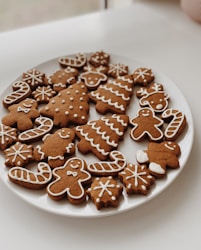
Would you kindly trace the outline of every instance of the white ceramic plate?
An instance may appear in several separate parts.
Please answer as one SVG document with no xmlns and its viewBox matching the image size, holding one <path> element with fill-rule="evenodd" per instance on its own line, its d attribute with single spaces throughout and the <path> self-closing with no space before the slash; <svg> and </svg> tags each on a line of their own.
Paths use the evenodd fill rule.
<svg viewBox="0 0 201 250">
<path fill-rule="evenodd" d="M 193 141 L 194 130 L 193 125 L 193 121 L 190 109 L 186 101 L 181 92 L 175 84 L 165 76 L 152 68 L 153 72 L 155 75 L 155 82 L 162 83 L 165 89 L 166 93 L 168 93 L 170 97 L 170 102 L 169 107 L 178 109 L 186 114 L 187 121 L 187 125 L 185 130 L 177 141 L 179 144 L 182 152 L 179 159 L 180 163 L 180 168 L 175 170 L 169 170 L 166 178 L 157 180 L 155 185 L 151 187 L 150 193 L 146 196 L 138 195 L 127 196 L 127 195 L 124 189 L 123 197 L 120 201 L 118 208 L 103 208 L 102 210 L 98 211 L 93 203 L 89 201 L 81 205 L 72 205 L 65 199 L 61 201 L 54 201 L 50 199 L 44 190 L 39 191 L 35 190 L 28 190 L 10 182 L 7 176 L 8 168 L 4 166 L 4 157 L 2 151 L 0 157 L 0 177 L 9 189 L 17 195 L 32 205 L 44 210 L 50 212 L 60 215 L 75 217 L 92 217 L 107 216 L 133 209 L 140 205 L 144 204 L 155 197 L 169 186 L 181 172 L 186 163 L 190 153 Z M 129 128 L 126 134 L 125 133 L 124 139 L 120 144 L 118 149 L 126 156 L 128 162 L 136 163 L 135 154 L 138 149 L 146 149 L 147 145 L 147 141 L 137 143 L 130 139 L 129 132 Z M 111 55 L 111 62 L 122 63 L 128 65 L 131 73 L 138 67 L 152 67 L 143 63 L 130 58 L 123 57 L 121 56 Z M 56 58 L 34 67 L 48 75 L 59 69 L 58 58 Z M 132 100 L 127 110 L 127 114 L 131 118 L 135 116 L 139 107 L 138 100 L 134 94 Z M 77 152 L 76 155 L 82 157 L 88 162 L 93 162 L 98 159 L 91 155 L 84 156 Z M 95 110 L 93 105 L 91 105 L 90 112 L 90 120 L 100 117 Z M 1 101 L 5 95 L 11 92 L 11 85 L 1 94 Z M 3 105 L 0 109 L 0 113 L 1 117 L 7 112 Z"/>
</svg>

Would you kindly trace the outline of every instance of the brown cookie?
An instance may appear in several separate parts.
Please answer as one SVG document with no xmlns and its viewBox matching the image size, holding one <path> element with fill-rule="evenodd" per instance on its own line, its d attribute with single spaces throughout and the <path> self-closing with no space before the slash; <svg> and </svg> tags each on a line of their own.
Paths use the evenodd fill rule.
<svg viewBox="0 0 201 250">
<path fill-rule="evenodd" d="M 17 81 L 12 84 L 13 92 L 9 93 L 8 95 L 4 97 L 3 102 L 4 106 L 7 107 L 11 105 L 15 104 L 21 101 L 30 96 L 31 92 L 31 89 L 29 84 L 25 82 L 21 81 Z"/>
<path fill-rule="evenodd" d="M 151 69 L 150 68 L 140 67 L 135 70 L 133 74 L 134 84 L 139 85 L 146 86 L 153 81 L 155 77 Z"/>
<path fill-rule="evenodd" d="M 167 109 L 162 113 L 161 117 L 164 121 L 168 123 L 167 127 L 165 128 L 164 135 L 166 140 L 168 140 L 175 141 L 183 131 L 186 126 L 186 118 L 184 114 L 180 111 L 176 109 Z"/>
<path fill-rule="evenodd" d="M 117 181 L 110 176 L 108 177 L 98 177 L 93 180 L 93 183 L 92 183 L 90 188 L 88 188 L 87 193 L 90 198 L 91 198 L 95 205 L 98 210 L 102 209 L 104 207 L 117 207 L 119 204 L 119 200 L 122 194 L 123 188 Z"/>
<path fill-rule="evenodd" d="M 162 84 L 158 83 L 153 82 L 155 83 L 150 83 L 149 85 L 145 87 L 141 87 L 137 88 L 136 92 L 136 96 L 139 98 L 144 97 L 142 96 L 146 96 L 153 92 L 157 92 L 164 91 L 164 88 Z"/>
<path fill-rule="evenodd" d="M 110 55 L 107 53 L 103 51 L 98 51 L 94 53 L 93 52 L 89 59 L 89 62 L 96 67 L 101 66 L 99 65 L 107 66 L 108 66 L 108 65 L 110 61 Z"/>
<path fill-rule="evenodd" d="M 98 176 L 105 176 L 112 175 L 112 176 L 116 175 L 125 168 L 126 164 L 126 160 L 123 154 L 120 152 L 116 150 L 112 151 L 111 151 L 109 155 L 110 161 L 102 161 L 88 164 L 87 169 L 91 174 Z"/>
<path fill-rule="evenodd" d="M 127 195 L 128 194 L 142 194 L 146 195 L 147 194 L 150 187 L 154 182 L 155 180 L 153 176 L 151 175 L 149 170 L 146 166 L 146 165 L 133 164 L 129 163 L 125 169 L 118 174 L 119 179 L 122 181 L 126 188 Z"/>
<path fill-rule="evenodd" d="M 133 82 L 132 77 L 128 75 L 126 76 L 116 78 L 118 79 L 110 80 L 105 84 L 100 85 L 97 90 L 93 91 L 89 94 L 90 99 L 94 102 L 96 103 L 96 109 L 100 114 L 104 114 L 108 112 L 116 113 L 121 114 L 125 114 L 127 106 L 129 105 L 131 97 L 133 93 Z"/>
<path fill-rule="evenodd" d="M 140 164 L 144 164 L 144 163 L 148 164 L 149 169 L 151 174 L 159 178 L 164 177 L 166 174 L 166 169 L 169 168 L 173 169 L 178 168 L 180 166 L 178 158 L 181 152 L 180 149 L 179 145 L 175 142 L 169 141 L 163 141 L 165 142 L 157 143 L 151 142 L 148 144 L 148 148 L 145 150 L 138 150 L 137 153 L 137 160 Z"/>
<path fill-rule="evenodd" d="M 45 106 L 41 108 L 40 113 L 45 116 L 52 118 L 54 122 L 54 125 L 61 127 L 66 127 L 70 124 L 78 124 L 76 125 L 85 124 L 88 120 L 89 107 L 88 103 L 89 97 L 88 99 L 87 89 L 84 83 L 82 82 L 78 82 L 74 84 L 69 86 L 68 88 L 61 91 L 54 97 L 50 99 L 49 103 L 45 105 Z"/>
<path fill-rule="evenodd" d="M 49 85 L 47 86 L 38 86 L 32 93 L 33 98 L 40 104 L 48 103 L 51 98 L 55 95 L 56 95 L 56 91 L 54 91 Z"/>
<path fill-rule="evenodd" d="M 92 72 L 97 72 L 105 74 L 107 74 L 108 70 L 108 66 L 101 65 L 97 67 L 93 66 L 93 65 L 89 63 L 83 67 L 83 71 L 85 72 L 89 72 L 94 71 Z"/>
<path fill-rule="evenodd" d="M 84 185 L 89 184 L 91 181 L 91 176 L 86 170 L 86 162 L 80 158 L 74 157 L 75 158 L 71 158 L 63 165 L 65 166 L 58 167 L 53 170 L 53 175 L 55 179 L 55 180 L 50 183 L 47 188 L 47 192 L 50 197 L 51 198 L 55 200 L 59 200 L 65 197 L 69 200 L 70 203 L 75 204 L 79 204 L 85 201 L 86 197 L 86 193 L 84 187 Z"/>
<path fill-rule="evenodd" d="M 68 66 L 76 68 L 81 68 L 85 65 L 87 61 L 87 57 L 83 53 L 79 53 L 74 56 L 68 56 L 62 57 L 58 59 L 59 64 L 64 68 L 68 67 Z"/>
<path fill-rule="evenodd" d="M 103 83 L 107 80 L 107 76 L 105 74 L 95 71 L 86 71 L 88 72 L 84 72 L 80 74 L 80 79 L 83 80 L 88 89 L 91 90 L 96 89 L 99 85 Z"/>
<path fill-rule="evenodd" d="M 134 126 L 131 131 L 130 133 L 131 137 L 134 141 L 141 141 L 147 138 L 152 141 L 161 141 L 163 138 L 163 133 L 161 129 L 162 126 L 164 122 L 159 118 L 155 115 L 153 110 L 149 108 L 143 108 L 139 110 L 137 114 L 134 118 L 130 120 L 131 125 L 133 125 Z"/>
<path fill-rule="evenodd" d="M 128 75 L 129 71 L 129 69 L 127 65 L 120 63 L 113 63 L 115 64 L 110 64 L 109 67 L 108 71 L 108 75 L 113 77 L 116 78 L 120 76 Z"/>
<path fill-rule="evenodd" d="M 17 104 L 14 104 L 8 107 L 9 113 L 5 115 L 2 119 L 2 123 L 8 126 L 16 126 L 19 131 L 24 131 L 32 128 L 33 126 L 33 120 L 39 116 L 40 114 L 37 108 L 38 106 L 36 100 L 30 98 L 26 98 L 26 99 Z"/>
<path fill-rule="evenodd" d="M 75 127 L 74 130 L 77 136 L 80 140 L 77 146 L 80 152 L 84 154 L 91 152 L 97 157 L 101 160 L 106 160 L 110 152 L 118 147 L 119 141 L 123 139 L 124 132 L 127 128 L 128 124 L 128 115 L 121 115 L 113 114 L 115 115 L 102 117 L 98 120 L 90 121 L 85 125 Z"/>
<path fill-rule="evenodd" d="M 5 124 L 0 124 L 0 148 L 1 150 L 5 150 L 6 148 L 12 144 L 17 141 L 17 129 L 13 128 L 9 126 L 3 125 Z"/>
<path fill-rule="evenodd" d="M 51 134 L 47 134 L 43 137 L 42 142 L 43 140 L 43 144 L 38 144 L 34 149 L 34 156 L 35 160 L 39 161 L 46 160 L 47 158 L 48 163 L 52 169 L 62 165 L 65 161 L 65 157 L 73 154 L 75 150 L 75 146 L 73 142 L 74 140 L 75 135 L 73 131 L 69 128 L 63 128 L 58 130 L 55 133 Z"/>
<path fill-rule="evenodd" d="M 4 151 L 5 159 L 5 165 L 8 167 L 14 167 L 16 166 L 23 167 L 29 162 L 33 160 L 33 145 L 28 145 L 18 142 L 16 142 L 16 143 L 8 148 Z"/>
<path fill-rule="evenodd" d="M 23 73 L 22 77 L 22 81 L 28 83 L 32 90 L 36 88 L 36 87 L 44 84 L 45 74 L 36 69 L 31 69 L 27 71 L 28 72 Z"/>
<path fill-rule="evenodd" d="M 78 70 L 74 68 L 68 66 L 68 67 L 64 69 L 58 70 L 51 75 L 47 77 L 46 78 L 46 84 L 52 85 L 54 90 L 58 92 L 64 89 L 66 89 L 67 86 L 77 82 Z"/>
<path fill-rule="evenodd" d="M 44 162 L 40 162 L 37 167 L 38 171 L 39 172 L 36 172 L 26 169 L 22 167 L 14 167 L 9 170 L 8 175 L 9 179 L 14 183 L 26 188 L 31 189 L 36 189 L 36 190 L 44 188 L 49 183 L 52 178 L 52 173 L 51 169 L 48 164 Z"/>
</svg>

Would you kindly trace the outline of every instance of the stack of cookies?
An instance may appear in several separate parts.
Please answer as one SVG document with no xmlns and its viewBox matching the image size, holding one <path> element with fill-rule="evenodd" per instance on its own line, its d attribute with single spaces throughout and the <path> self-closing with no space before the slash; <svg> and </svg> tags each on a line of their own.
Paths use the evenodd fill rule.
<svg viewBox="0 0 201 250">
<path fill-rule="evenodd" d="M 150 189 L 157 180 L 166 176 L 169 169 L 179 168 L 179 158 L 181 151 L 177 139 L 184 130 L 186 123 L 185 115 L 179 109 L 169 108 L 169 102 L 170 98 L 163 85 L 156 82 L 154 74 L 150 68 L 142 67 L 131 69 L 122 63 L 111 61 L 111 55 L 103 51 L 97 51 L 88 55 L 79 53 L 74 56 L 65 56 L 58 59 L 58 69 L 50 75 L 35 68 L 23 73 L 20 79 L 12 84 L 12 90 L 2 101 L 6 114 L 1 118 L 0 137 L 0 147 L 5 157 L 5 165 L 8 169 L 8 177 L 11 182 L 29 189 L 45 189 L 50 199 L 57 200 L 67 199 L 71 203 L 77 205 L 92 200 L 98 210 L 104 207 L 117 207 L 123 198 L 135 194 L 147 195 Z M 118 150 L 119 146 L 125 138 L 125 133 L 129 133 L 134 145 L 147 141 L 147 146 L 144 150 L 140 149 L 136 151 L 136 157 L 132 162 L 128 162 L 124 154 Z M 135 116 L 129 117 L 127 109 L 132 103 L 132 99 L 135 94 L 140 107 Z M 99 115 L 99 119 L 90 119 L 91 106 L 95 107 L 95 112 Z M 88 163 L 84 157 L 91 154 L 98 160 Z M 75 154 L 79 151 L 79 157 Z"/>
</svg>

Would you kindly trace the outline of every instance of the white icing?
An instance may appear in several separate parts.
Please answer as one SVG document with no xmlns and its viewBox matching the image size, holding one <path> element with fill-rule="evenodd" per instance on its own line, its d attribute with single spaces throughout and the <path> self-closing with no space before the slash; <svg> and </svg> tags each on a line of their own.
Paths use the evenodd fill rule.
<svg viewBox="0 0 201 250">
<path fill-rule="evenodd" d="M 165 169 L 164 169 L 160 166 L 162 165 L 152 162 L 149 164 L 149 168 L 153 173 L 160 174 L 165 174 Z"/>
<path fill-rule="evenodd" d="M 139 163 L 143 163 L 148 162 L 149 158 L 148 159 L 148 155 L 145 151 L 141 150 L 138 150 L 136 156 L 136 158 Z"/>
<path fill-rule="evenodd" d="M 9 127 L 2 124 L 0 124 L 0 133 L 1 143 L 2 145 L 6 143 L 5 142 L 9 140 L 9 138 L 14 139 L 12 140 L 16 140 L 16 135 L 15 137 L 14 132 L 17 130 L 13 128 L 8 129 L 10 128 Z"/>
</svg>

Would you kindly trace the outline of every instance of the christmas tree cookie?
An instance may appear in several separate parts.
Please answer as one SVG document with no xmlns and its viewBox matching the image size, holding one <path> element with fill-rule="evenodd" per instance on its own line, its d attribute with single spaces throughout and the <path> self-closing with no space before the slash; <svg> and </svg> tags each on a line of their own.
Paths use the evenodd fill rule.
<svg viewBox="0 0 201 250">
<path fill-rule="evenodd" d="M 43 115 L 53 119 L 54 125 L 57 126 L 62 127 L 66 127 L 70 124 L 74 124 L 79 125 L 85 124 L 88 120 L 88 114 L 89 110 L 88 99 L 87 88 L 83 82 L 78 82 L 74 84 L 69 86 L 68 88 L 63 90 L 58 93 L 55 97 L 51 98 L 48 104 L 41 108 L 40 113 Z"/>
<path fill-rule="evenodd" d="M 77 136 L 80 140 L 77 146 L 80 152 L 84 154 L 91 152 L 97 157 L 101 160 L 106 160 L 109 155 L 110 151 L 117 148 L 119 141 L 123 139 L 124 132 L 127 128 L 129 119 L 127 115 L 120 115 L 114 114 L 111 116 L 104 116 L 97 120 L 90 121 L 84 125 L 75 127 L 74 130 Z"/>
<path fill-rule="evenodd" d="M 94 102 L 96 103 L 96 109 L 100 114 L 104 114 L 108 112 L 116 113 L 121 114 L 125 114 L 126 110 L 126 108 L 130 102 L 131 97 L 133 93 L 133 80 L 131 76 L 130 75 L 126 75 L 113 80 L 110 80 L 105 84 L 100 85 L 97 90 L 93 91 L 89 94 L 90 99 Z"/>
</svg>

